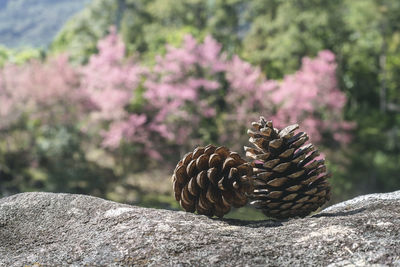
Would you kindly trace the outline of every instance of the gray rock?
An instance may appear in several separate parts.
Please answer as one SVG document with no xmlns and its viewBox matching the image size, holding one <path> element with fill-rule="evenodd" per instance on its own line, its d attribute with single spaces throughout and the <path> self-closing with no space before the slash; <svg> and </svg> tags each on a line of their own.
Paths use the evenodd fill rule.
<svg viewBox="0 0 400 267">
<path fill-rule="evenodd" d="M 400 191 L 387 194 L 377 194 L 359 197 L 333 206 L 312 217 L 282 221 L 249 221 L 212 219 L 202 216 L 181 212 L 143 208 L 116 203 L 93 197 L 80 195 L 44 193 L 24 193 L 0 199 L 0 266 L 48 265 L 53 266 L 71 265 L 108 266 L 145 265 L 160 266 L 185 265 L 208 266 L 293 266 L 316 265 L 327 266 L 400 265 Z"/>
</svg>

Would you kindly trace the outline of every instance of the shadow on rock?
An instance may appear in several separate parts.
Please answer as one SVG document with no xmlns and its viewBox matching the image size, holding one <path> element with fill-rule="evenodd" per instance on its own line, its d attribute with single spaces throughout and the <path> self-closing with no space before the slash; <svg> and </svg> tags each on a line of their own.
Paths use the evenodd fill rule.
<svg viewBox="0 0 400 267">
<path fill-rule="evenodd" d="M 334 213 L 320 213 L 312 216 L 312 218 L 327 217 L 331 217 L 346 216 L 353 215 L 361 212 L 367 209 L 365 208 L 361 208 L 357 209 L 349 211 L 341 211 Z"/>
<path fill-rule="evenodd" d="M 283 226 L 282 221 L 268 220 L 260 220 L 250 221 L 235 219 L 223 219 L 221 220 L 231 225 L 238 226 L 248 227 L 252 228 L 269 227 L 278 227 Z"/>
</svg>

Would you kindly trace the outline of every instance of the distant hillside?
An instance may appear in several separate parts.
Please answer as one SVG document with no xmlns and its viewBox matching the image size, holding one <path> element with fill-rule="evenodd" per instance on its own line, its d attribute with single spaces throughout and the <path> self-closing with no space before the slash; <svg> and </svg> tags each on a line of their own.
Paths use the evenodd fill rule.
<svg viewBox="0 0 400 267">
<path fill-rule="evenodd" d="M 4 45 L 11 48 L 32 46 L 35 47 L 46 47 L 51 41 L 67 20 L 73 15 L 83 9 L 90 0 L 0 0 L 0 44 Z"/>
</svg>

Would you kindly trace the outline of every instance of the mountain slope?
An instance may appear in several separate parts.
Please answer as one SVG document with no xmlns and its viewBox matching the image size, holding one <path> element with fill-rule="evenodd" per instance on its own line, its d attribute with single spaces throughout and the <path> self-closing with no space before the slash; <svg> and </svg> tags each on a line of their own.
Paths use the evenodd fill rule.
<svg viewBox="0 0 400 267">
<path fill-rule="evenodd" d="M 51 41 L 66 21 L 74 14 L 82 9 L 90 0 L 6 0 L 0 0 L 0 43 L 11 48 L 32 46 L 37 47 L 46 47 Z"/>
</svg>

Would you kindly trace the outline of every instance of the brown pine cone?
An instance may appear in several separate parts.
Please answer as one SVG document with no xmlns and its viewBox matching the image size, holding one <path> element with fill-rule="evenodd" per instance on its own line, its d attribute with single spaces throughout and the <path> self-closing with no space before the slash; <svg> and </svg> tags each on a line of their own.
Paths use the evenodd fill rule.
<svg viewBox="0 0 400 267">
<path fill-rule="evenodd" d="M 271 121 L 267 121 L 261 116 L 259 122 L 252 122 L 253 130 L 248 130 L 249 140 L 255 148 L 245 147 L 246 155 L 253 159 L 252 163 L 254 175 L 254 189 L 253 193 L 250 197 L 253 202 L 249 203 L 262 210 L 266 216 L 281 219 L 298 216 L 303 217 L 316 210 L 330 199 L 330 186 L 327 180 L 329 176 L 326 172 L 326 168 L 323 160 L 314 160 L 319 154 L 315 147 L 311 144 L 304 145 L 309 139 L 308 135 L 303 132 L 295 134 L 295 130 L 299 127 L 297 124 L 289 126 L 281 130 L 274 128 Z"/>
<path fill-rule="evenodd" d="M 231 152 L 227 147 L 216 147 L 212 145 L 204 147 L 198 147 L 192 152 L 186 154 L 176 167 L 172 177 L 174 190 L 176 199 L 187 212 L 196 212 L 199 214 L 222 217 L 230 211 L 231 206 L 238 208 L 247 204 L 247 195 L 251 190 L 251 181 L 252 167 L 235 152 Z"/>
</svg>

